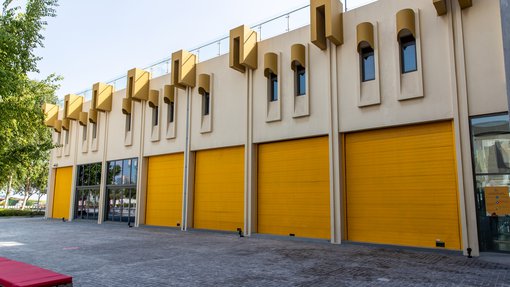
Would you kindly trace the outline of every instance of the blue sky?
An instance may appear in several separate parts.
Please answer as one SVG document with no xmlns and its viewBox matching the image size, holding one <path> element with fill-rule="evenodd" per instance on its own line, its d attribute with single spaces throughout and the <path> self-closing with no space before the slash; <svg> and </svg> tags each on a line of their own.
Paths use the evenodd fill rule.
<svg viewBox="0 0 510 287">
<path fill-rule="evenodd" d="M 106 82 L 124 74 L 133 67 L 145 67 L 159 60 L 169 57 L 171 53 L 180 49 L 191 49 L 227 35 L 230 29 L 246 23 L 250 26 L 309 4 L 309 0 L 217 0 L 213 1 L 199 0 L 178 1 L 165 0 L 60 0 L 60 5 L 57 9 L 57 17 L 48 20 L 48 25 L 43 33 L 46 38 L 44 42 L 45 47 L 37 50 L 36 54 L 44 58 L 37 64 L 41 74 L 30 75 L 40 80 L 53 72 L 64 77 L 57 95 L 61 97 L 69 93 L 77 93 L 90 88 L 97 82 Z M 365 4 L 374 0 L 348 0 L 348 8 Z M 22 4 L 24 0 L 18 0 L 17 4 Z"/>
</svg>

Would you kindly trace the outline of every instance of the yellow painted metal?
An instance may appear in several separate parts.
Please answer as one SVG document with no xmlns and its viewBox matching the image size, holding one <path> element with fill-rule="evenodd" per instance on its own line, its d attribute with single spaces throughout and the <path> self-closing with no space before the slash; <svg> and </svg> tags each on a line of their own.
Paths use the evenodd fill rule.
<svg viewBox="0 0 510 287">
<path fill-rule="evenodd" d="M 334 0 L 310 0 L 310 35 L 312 43 L 322 50 L 327 50 L 327 44 L 326 39 L 328 39 L 337 46 L 343 44 L 344 41 L 343 36 L 343 12 L 342 14 L 343 7 L 340 1 Z"/>
<path fill-rule="evenodd" d="M 149 157 L 148 160 L 147 183 L 146 212 L 146 225 L 169 226 L 173 227 L 180 226 L 182 217 L 182 203 L 183 181 L 183 168 L 184 158 L 183 153 Z"/>
<path fill-rule="evenodd" d="M 265 77 L 269 77 L 271 73 L 277 75 L 278 75 L 278 57 L 277 53 L 269 52 L 264 54 L 264 75 Z"/>
<path fill-rule="evenodd" d="M 455 152 L 452 122 L 442 122 L 369 131 L 347 134 L 345 138 L 346 181 L 347 235 L 348 240 L 366 242 L 425 247 L 436 247 L 436 240 L 444 242 L 447 249 L 461 250 L 461 239 L 459 223 L 459 215 Z"/>
<path fill-rule="evenodd" d="M 198 91 L 200 95 L 203 95 L 205 93 L 210 93 L 210 75 L 208 74 L 199 74 L 198 79 Z"/>
<path fill-rule="evenodd" d="M 230 30 L 229 37 L 230 52 L 229 55 L 229 66 L 234 69 L 242 73 L 244 73 L 246 69 L 257 69 L 258 65 L 258 37 L 257 32 L 253 31 L 248 26 L 242 25 Z"/>
<path fill-rule="evenodd" d="M 298 237 L 319 238 L 330 239 L 330 207 L 329 174 L 328 137 L 317 137 L 308 139 L 296 140 L 264 144 L 259 145 L 258 150 L 258 233 L 285 235 L 293 234 Z"/>
<path fill-rule="evenodd" d="M 362 47 L 362 43 L 366 43 L 373 49 L 375 49 L 374 41 L 374 37 L 373 24 L 369 22 L 365 22 L 358 24 L 356 28 L 357 30 L 357 47 L 358 53 Z"/>
<path fill-rule="evenodd" d="M 294 71 L 295 70 L 297 65 L 299 65 L 303 67 L 306 67 L 306 49 L 304 45 L 302 44 L 293 44 L 291 47 L 291 67 Z"/>
<path fill-rule="evenodd" d="M 53 203 L 52 218 L 62 218 L 69 219 L 70 207 L 71 194 L 72 182 L 72 173 L 73 167 L 64 167 L 62 168 L 57 168 L 55 171 L 55 183 L 54 190 Z"/>
<path fill-rule="evenodd" d="M 172 68 L 171 80 L 171 84 L 178 88 L 183 89 L 187 87 L 195 88 L 196 82 L 196 67 L 197 59 L 196 55 L 189 52 L 185 50 L 179 50 L 179 51 L 172 53 L 172 60 L 171 64 Z"/>
<path fill-rule="evenodd" d="M 397 34 L 399 38 L 399 42 L 400 40 L 401 34 L 403 31 L 407 31 L 412 34 L 412 36 L 416 38 L 415 23 L 415 12 L 411 9 L 404 9 L 397 12 L 396 16 L 396 20 Z"/>
<path fill-rule="evenodd" d="M 231 147 L 225 148 L 200 151 L 196 152 L 196 163 L 194 205 L 194 228 L 203 229 L 234 231 L 238 228 L 243 228 L 244 222 L 244 147 Z"/>
</svg>

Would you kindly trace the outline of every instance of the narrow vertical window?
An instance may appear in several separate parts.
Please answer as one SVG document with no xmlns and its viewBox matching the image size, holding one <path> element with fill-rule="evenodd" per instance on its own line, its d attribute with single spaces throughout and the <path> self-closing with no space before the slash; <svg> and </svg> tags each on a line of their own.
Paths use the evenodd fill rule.
<svg viewBox="0 0 510 287">
<path fill-rule="evenodd" d="M 278 76 L 271 72 L 268 78 L 268 85 L 269 99 L 271 102 L 278 101 Z"/>
<path fill-rule="evenodd" d="M 210 94 L 208 92 L 204 92 L 203 97 L 202 104 L 203 102 L 203 114 L 204 116 L 209 115 L 210 111 Z"/>
<path fill-rule="evenodd" d="M 65 145 L 68 145 L 69 143 L 69 130 L 65 131 Z"/>
<path fill-rule="evenodd" d="M 61 145 L 61 133 L 58 133 L 57 138 L 57 144 L 60 145 Z"/>
<path fill-rule="evenodd" d="M 159 112 L 159 111 L 158 107 L 154 107 L 152 110 L 152 126 L 157 126 L 158 124 L 159 114 L 158 116 Z"/>
<path fill-rule="evenodd" d="M 407 35 L 400 38 L 400 47 L 401 69 L 401 73 L 407 73 L 412 72 L 417 70 L 416 47 L 416 42 L 415 38 L 411 35 Z"/>
<path fill-rule="evenodd" d="M 83 141 L 85 141 L 87 140 L 87 125 L 84 125 L 83 128 L 83 137 L 82 135 Z"/>
<path fill-rule="evenodd" d="M 300 65 L 297 65 L 295 71 L 295 86 L 296 96 L 301 96 L 306 94 L 306 71 L 304 67 Z"/>
<path fill-rule="evenodd" d="M 375 66 L 374 49 L 369 46 L 366 47 L 362 48 L 361 47 L 360 52 L 361 77 L 362 81 L 362 82 L 371 81 L 371 80 L 375 80 Z"/>
<path fill-rule="evenodd" d="M 125 127 L 126 132 L 130 132 L 131 130 L 131 114 L 126 114 L 126 118 Z"/>
<path fill-rule="evenodd" d="M 168 123 L 173 123 L 174 121 L 174 110 L 175 106 L 174 105 L 174 101 L 170 101 L 167 108 L 168 108 L 168 112 L 167 115 L 168 119 Z"/>
<path fill-rule="evenodd" d="M 95 139 L 97 138 L 97 125 L 96 123 L 92 123 L 92 138 Z"/>
</svg>

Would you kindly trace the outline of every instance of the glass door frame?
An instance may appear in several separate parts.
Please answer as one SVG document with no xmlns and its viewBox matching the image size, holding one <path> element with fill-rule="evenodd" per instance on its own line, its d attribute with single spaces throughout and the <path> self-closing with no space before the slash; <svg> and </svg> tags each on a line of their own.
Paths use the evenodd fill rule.
<svg viewBox="0 0 510 287">
<path fill-rule="evenodd" d="M 495 113 L 472 116 L 469 117 L 469 132 L 470 136 L 471 158 L 474 194 L 476 217 L 478 244 L 481 252 L 487 252 L 510 253 L 510 251 L 495 249 L 494 246 L 494 238 L 491 239 L 494 226 L 493 226 L 495 222 L 498 229 L 497 222 L 500 220 L 495 220 L 490 216 L 481 214 L 482 210 L 486 212 L 486 207 L 480 205 L 485 203 L 485 199 L 480 199 L 480 194 L 477 179 L 482 176 L 510 176 L 510 171 L 506 172 L 497 172 L 477 173 L 476 169 L 475 138 L 472 121 L 476 119 L 487 118 L 501 116 L 506 116 L 509 120 L 509 130 L 510 128 L 510 118 L 508 112 L 498 112 L 500 113 Z M 483 229 L 486 223 L 488 224 L 490 233 L 487 235 L 487 230 Z"/>
<path fill-rule="evenodd" d="M 75 204 L 74 215 L 74 219 L 93 220 L 97 220 L 99 219 L 100 201 L 100 185 L 94 185 L 90 186 L 82 186 L 76 187 L 75 194 Z M 87 190 L 89 191 L 93 190 L 97 191 L 97 212 L 93 213 L 98 215 L 93 217 L 89 219 L 87 214 L 87 218 L 83 218 L 83 213 L 80 217 L 79 214 L 80 210 L 79 209 L 80 207 L 79 202 L 81 198 L 80 195 L 79 197 L 81 191 L 85 191 L 83 190 Z"/>
</svg>

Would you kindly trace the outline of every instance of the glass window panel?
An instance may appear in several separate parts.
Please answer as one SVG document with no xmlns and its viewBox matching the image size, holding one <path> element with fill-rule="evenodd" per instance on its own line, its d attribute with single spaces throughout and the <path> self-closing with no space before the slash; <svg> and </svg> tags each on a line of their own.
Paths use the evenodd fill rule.
<svg viewBox="0 0 510 287">
<path fill-rule="evenodd" d="M 401 55 L 402 73 L 406 73 L 415 71 L 417 70 L 416 47 L 416 42 L 413 36 L 409 34 L 409 36 L 402 37 L 400 40 L 401 46 Z"/>
<path fill-rule="evenodd" d="M 153 108 L 152 117 L 152 124 L 153 126 L 157 126 L 158 124 L 159 117 L 158 112 L 159 111 L 158 107 L 154 107 L 156 108 Z"/>
<path fill-rule="evenodd" d="M 375 65 L 374 50 L 370 47 L 366 47 L 361 49 L 360 54 L 361 52 L 361 66 L 362 80 L 363 82 L 373 80 L 375 79 Z"/>
<path fill-rule="evenodd" d="M 477 174 L 496 173 L 510 173 L 510 130 L 508 116 L 506 115 L 495 116 L 471 119 L 472 124 L 471 128 L 473 136 L 473 146 L 475 171 Z"/>
<path fill-rule="evenodd" d="M 125 128 L 126 132 L 132 131 L 131 130 L 131 114 L 126 114 L 125 119 L 126 119 Z"/>
<path fill-rule="evenodd" d="M 299 65 L 296 68 L 296 96 L 306 95 L 306 72 L 305 68 Z"/>
<path fill-rule="evenodd" d="M 504 175 L 482 175 L 476 176 L 476 201 L 478 213 L 479 238 L 481 250 L 489 250 L 510 252 L 510 241 L 508 237 L 510 233 L 510 203 L 509 197 L 510 175 L 506 174 Z M 494 188 L 501 188 L 506 195 L 499 192 L 495 192 Z M 509 196 L 504 199 L 502 197 Z"/>
<path fill-rule="evenodd" d="M 123 161 L 122 174 L 122 184 L 130 184 L 130 180 L 131 164 L 131 160 L 125 160 Z"/>
<path fill-rule="evenodd" d="M 107 184 L 109 185 L 114 183 L 114 170 L 115 162 L 108 162 L 107 179 Z"/>
<path fill-rule="evenodd" d="M 278 101 L 278 84 L 277 75 L 271 73 L 268 80 L 270 82 L 268 83 L 269 89 L 269 98 L 271 102 L 274 101 Z"/>
<path fill-rule="evenodd" d="M 170 123 L 174 122 L 174 103 L 172 100 L 168 105 L 168 122 Z"/>
<path fill-rule="evenodd" d="M 94 176 L 94 180 L 93 184 L 96 185 L 100 185 L 101 178 L 101 174 L 102 164 L 100 163 L 96 163 L 93 168 L 94 172 L 93 171 Z"/>
<path fill-rule="evenodd" d="M 77 179 L 77 186 L 82 186 L 83 184 L 83 166 L 78 166 L 78 169 L 77 174 L 78 172 Z"/>
<path fill-rule="evenodd" d="M 131 184 L 136 184 L 137 182 L 137 159 L 135 158 L 136 159 L 132 159 L 131 172 Z"/>
<path fill-rule="evenodd" d="M 83 184 L 86 186 L 90 185 L 90 165 L 85 165 L 83 166 L 84 170 L 84 180 Z"/>
<path fill-rule="evenodd" d="M 203 96 L 203 115 L 209 115 L 210 109 L 210 94 L 206 92 L 205 92 Z"/>
<path fill-rule="evenodd" d="M 114 173 L 114 184 L 118 185 L 121 184 L 122 184 L 122 161 L 117 161 L 115 162 Z"/>
</svg>

